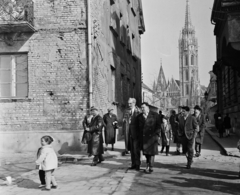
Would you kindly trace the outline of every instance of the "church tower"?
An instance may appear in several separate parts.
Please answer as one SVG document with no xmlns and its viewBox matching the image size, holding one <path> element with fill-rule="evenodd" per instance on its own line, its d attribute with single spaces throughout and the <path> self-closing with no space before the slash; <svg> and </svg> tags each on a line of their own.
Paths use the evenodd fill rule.
<svg viewBox="0 0 240 195">
<path fill-rule="evenodd" d="M 200 103 L 200 88 L 201 88 L 199 79 L 198 62 L 198 41 L 196 37 L 195 36 L 195 29 L 191 22 L 190 11 L 189 0 L 186 0 L 186 5 L 185 24 L 183 28 L 180 33 L 179 44 L 179 69 L 180 87 L 180 91 L 181 95 L 180 104 L 192 107 L 195 105 L 199 105 Z"/>
</svg>

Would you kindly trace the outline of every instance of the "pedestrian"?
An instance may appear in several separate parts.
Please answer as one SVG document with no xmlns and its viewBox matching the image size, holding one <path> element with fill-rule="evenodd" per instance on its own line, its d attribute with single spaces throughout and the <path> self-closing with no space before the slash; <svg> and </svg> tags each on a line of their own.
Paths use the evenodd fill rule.
<svg viewBox="0 0 240 195">
<path fill-rule="evenodd" d="M 177 147 L 176 148 L 176 155 L 180 155 L 181 153 L 180 151 L 182 143 L 181 141 L 180 134 L 178 130 L 179 130 L 179 120 L 182 116 L 182 107 L 184 106 L 178 106 L 178 113 L 176 119 L 177 135 L 176 133 L 177 138 L 177 142 L 176 143 Z M 182 147 L 182 153 L 184 154 L 187 153 L 183 150 L 184 148 Z"/>
<path fill-rule="evenodd" d="M 218 121 L 219 111 L 217 110 L 214 115 L 215 125 L 215 127 L 218 131 Z"/>
<path fill-rule="evenodd" d="M 179 154 L 180 154 L 179 144 L 180 145 L 181 143 L 179 138 L 178 140 L 178 125 L 176 112 L 177 111 L 173 110 L 172 109 L 171 114 L 169 121 L 171 126 L 173 137 L 173 141 L 176 145 L 176 152 L 174 153 Z"/>
<path fill-rule="evenodd" d="M 231 119 L 232 123 L 232 130 L 235 135 L 237 123 L 237 117 L 234 117 L 232 121 Z"/>
<path fill-rule="evenodd" d="M 219 137 L 222 138 L 223 138 L 224 130 L 224 125 L 221 113 L 218 113 L 217 118 L 217 125 L 219 133 Z"/>
<path fill-rule="evenodd" d="M 124 117 L 123 120 L 125 135 L 125 150 L 130 150 L 131 154 L 131 167 L 128 169 L 136 169 L 137 171 L 140 170 L 141 158 L 139 145 L 139 141 L 137 137 L 137 133 L 138 129 L 136 127 L 136 118 L 141 112 L 141 111 L 136 105 L 136 99 L 134 98 L 129 98 L 128 103 L 129 108 L 125 111 Z"/>
<path fill-rule="evenodd" d="M 100 116 L 97 108 L 93 106 L 90 110 L 91 110 L 91 113 L 93 116 L 90 123 L 88 128 L 85 129 L 90 132 L 92 137 L 92 138 L 89 144 L 91 144 L 91 154 L 95 155 L 94 156 L 91 166 L 95 166 L 103 161 L 104 161 L 103 154 L 104 153 L 103 148 L 103 140 L 102 131 L 104 126 L 104 122 L 102 117 Z"/>
<path fill-rule="evenodd" d="M 231 122 L 231 120 L 228 113 L 227 113 L 225 117 L 224 118 L 224 125 L 226 137 L 230 137 Z"/>
<path fill-rule="evenodd" d="M 91 139 L 92 137 L 90 132 L 85 129 L 89 128 L 90 123 L 92 118 L 93 117 L 91 113 L 90 112 L 86 114 L 82 123 L 82 124 L 84 131 L 82 139 L 82 143 L 85 144 L 87 144 L 87 152 L 89 157 L 93 156 L 92 155 L 91 150 L 92 152 L 91 145 Z"/>
<path fill-rule="evenodd" d="M 136 123 L 138 131 L 137 132 L 140 148 L 143 152 L 143 155 L 145 155 L 147 164 L 146 168 L 144 172 L 147 173 L 152 173 L 153 171 L 154 156 L 158 154 L 158 139 L 160 135 L 161 129 L 161 123 L 159 119 L 159 115 L 157 113 L 150 111 L 148 102 L 143 102 L 141 106 L 142 112 L 142 113 L 137 116 Z"/>
<path fill-rule="evenodd" d="M 181 138 L 182 142 L 183 149 L 186 153 L 187 161 L 187 169 L 190 169 L 193 161 L 192 162 L 193 156 L 193 150 L 194 136 L 198 131 L 198 124 L 196 118 L 191 115 L 190 113 L 190 109 L 188 106 L 184 106 L 183 108 L 182 106 L 182 112 L 183 116 L 179 118 L 179 134 Z"/>
<path fill-rule="evenodd" d="M 41 190 L 45 191 L 49 191 L 52 189 L 50 188 L 56 189 L 57 187 L 57 183 L 54 176 L 54 172 L 55 170 L 58 166 L 58 159 L 56 154 L 54 150 L 51 145 L 52 141 L 53 143 L 53 138 L 50 136 L 44 136 L 41 138 L 41 142 L 42 148 L 39 152 L 40 152 L 39 156 L 36 162 L 36 165 L 40 167 L 44 172 L 45 174 L 45 178 L 46 184 L 44 189 Z M 52 187 L 51 185 L 52 182 Z"/>
<path fill-rule="evenodd" d="M 106 146 L 105 151 L 107 151 L 108 145 L 109 144 L 113 145 L 112 146 L 112 151 L 114 151 L 114 146 L 116 138 L 116 133 L 117 125 L 118 121 L 117 123 L 117 117 L 114 113 L 113 115 L 113 108 L 109 108 L 108 111 L 108 113 L 103 116 L 103 120 L 106 126 L 105 129 L 105 142 Z"/>
<path fill-rule="evenodd" d="M 170 155 L 169 154 L 170 146 L 170 142 L 172 139 L 172 130 L 171 126 L 168 122 L 168 118 L 164 116 L 163 115 L 161 127 L 161 132 L 162 146 L 161 153 L 163 153 L 165 146 L 166 148 L 166 156 Z"/>
<path fill-rule="evenodd" d="M 205 132 L 206 127 L 205 123 L 204 116 L 202 113 L 202 108 L 201 110 L 200 106 L 196 105 L 194 108 L 194 116 L 196 119 L 198 123 L 199 131 L 196 135 L 195 142 L 195 152 L 196 152 L 195 156 L 197 157 L 201 156 L 201 148 L 203 143 Z"/>
<path fill-rule="evenodd" d="M 161 109 L 159 112 L 159 117 L 161 124 L 162 122 L 162 118 L 166 115 L 163 115 Z"/>
</svg>

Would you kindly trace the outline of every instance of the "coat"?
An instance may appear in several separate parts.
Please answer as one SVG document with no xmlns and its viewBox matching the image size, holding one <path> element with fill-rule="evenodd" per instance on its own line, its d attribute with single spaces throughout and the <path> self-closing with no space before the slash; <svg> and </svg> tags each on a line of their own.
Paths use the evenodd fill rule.
<svg viewBox="0 0 240 195">
<path fill-rule="evenodd" d="M 197 121 L 199 127 L 199 131 L 196 136 L 195 141 L 196 139 L 196 143 L 203 144 L 204 137 L 205 133 L 206 126 L 205 123 L 204 116 L 205 115 L 201 114 L 197 117 L 195 117 Z"/>
<path fill-rule="evenodd" d="M 180 140 L 178 138 L 178 121 L 177 117 L 179 116 L 176 115 L 171 115 L 169 121 L 171 126 L 172 132 L 174 139 L 174 143 L 180 143 Z"/>
<path fill-rule="evenodd" d="M 184 117 L 183 116 L 179 117 L 179 128 L 178 133 L 179 131 L 179 136 L 181 137 L 185 135 L 186 135 L 187 139 L 191 140 L 192 139 L 193 139 L 196 134 L 197 132 L 198 134 L 199 129 L 197 121 L 195 117 L 193 117 L 190 113 L 186 119 L 186 122 L 184 121 Z"/>
<path fill-rule="evenodd" d="M 170 145 L 170 141 L 172 138 L 173 133 L 172 135 L 172 129 L 170 124 L 167 124 L 165 127 L 163 123 L 162 122 L 161 127 L 161 133 L 162 145 L 164 146 L 168 146 Z"/>
<path fill-rule="evenodd" d="M 138 130 L 137 134 L 137 138 L 139 141 L 139 145 L 142 150 L 144 155 L 157 155 L 158 153 L 158 139 L 160 135 L 161 129 L 161 124 L 159 119 L 159 115 L 156 113 L 151 111 L 150 110 L 146 119 L 145 118 L 142 113 L 137 116 L 136 122 L 136 126 Z"/>
<path fill-rule="evenodd" d="M 89 144 L 91 144 L 91 154 L 95 155 L 100 155 L 104 153 L 103 150 L 103 142 L 102 131 L 104 124 L 102 117 L 99 114 L 91 119 L 91 123 L 89 124 L 89 128 L 92 135 L 92 138 Z"/>
<path fill-rule="evenodd" d="M 36 164 L 40 166 L 43 171 L 44 169 L 44 171 L 56 169 L 58 166 L 58 159 L 56 154 L 54 150 L 51 145 L 45 145 L 47 146 L 42 146 L 41 150 L 40 151 L 39 150 L 40 154 L 36 162 Z"/>
<path fill-rule="evenodd" d="M 137 136 L 136 136 L 138 129 L 137 131 L 136 124 L 136 120 L 137 116 L 141 113 L 140 109 L 137 107 L 135 107 L 133 112 L 131 116 L 131 110 L 129 109 L 126 110 L 123 117 L 123 133 L 125 141 L 125 146 L 127 150 L 130 150 L 130 138 L 134 139 L 135 141 L 137 138 Z"/>
<path fill-rule="evenodd" d="M 103 116 L 103 120 L 106 126 L 105 127 L 105 143 L 108 144 L 113 144 L 115 143 L 116 135 L 116 130 L 117 126 L 114 124 L 112 123 L 117 122 L 117 116 L 114 114 L 111 115 L 111 118 L 108 113 Z"/>
</svg>

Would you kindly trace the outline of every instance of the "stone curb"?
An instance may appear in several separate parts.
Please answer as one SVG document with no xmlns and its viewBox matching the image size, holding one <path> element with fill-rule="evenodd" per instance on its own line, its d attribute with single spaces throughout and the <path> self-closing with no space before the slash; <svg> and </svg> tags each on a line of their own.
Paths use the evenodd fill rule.
<svg viewBox="0 0 240 195">
<path fill-rule="evenodd" d="M 206 131 L 211 137 L 223 150 L 225 154 L 225 155 L 229 156 L 236 157 L 240 158 L 240 155 L 239 154 L 237 155 L 231 152 L 228 152 L 220 142 L 215 138 L 215 134 L 214 134 L 210 131 L 212 130 L 206 129 Z"/>
</svg>

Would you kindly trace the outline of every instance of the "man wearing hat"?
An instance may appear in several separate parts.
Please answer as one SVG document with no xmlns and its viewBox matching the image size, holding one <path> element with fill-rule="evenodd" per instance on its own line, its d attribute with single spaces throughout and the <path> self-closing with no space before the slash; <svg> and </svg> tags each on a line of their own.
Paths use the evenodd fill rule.
<svg viewBox="0 0 240 195">
<path fill-rule="evenodd" d="M 116 138 L 116 133 L 117 125 L 118 121 L 117 123 L 117 117 L 114 113 L 113 115 L 113 108 L 108 108 L 108 113 L 106 113 L 103 117 L 104 122 L 106 126 L 105 127 L 105 142 L 106 146 L 105 151 L 107 150 L 108 144 L 112 144 L 112 151 L 114 150 L 114 146 Z"/>
<path fill-rule="evenodd" d="M 187 169 L 190 169 L 191 167 L 193 156 L 193 152 L 194 136 L 198 131 L 198 124 L 196 118 L 190 114 L 190 109 L 188 106 L 184 106 L 183 108 L 182 106 L 182 117 L 179 118 L 179 137 L 181 137 L 181 138 L 183 149 L 186 153 L 187 161 Z"/>
<path fill-rule="evenodd" d="M 100 163 L 105 160 L 104 159 L 102 155 L 104 153 L 103 148 L 103 142 L 102 131 L 104 124 L 102 117 L 100 116 L 97 108 L 93 107 L 91 107 L 91 113 L 93 116 L 89 125 L 89 128 L 86 128 L 86 130 L 89 130 L 90 134 L 91 132 L 92 138 L 90 143 L 91 145 L 91 154 L 95 155 L 94 156 L 91 166 L 95 166 L 99 163 Z"/>
<path fill-rule="evenodd" d="M 194 115 L 192 115 L 196 118 L 199 128 L 199 132 L 196 134 L 195 139 L 195 152 L 196 152 L 195 156 L 198 157 L 201 155 L 201 145 L 202 147 L 205 132 L 205 128 L 206 128 L 204 116 L 201 112 L 203 110 L 199 107 L 201 106 L 196 105 L 194 108 Z"/>
<path fill-rule="evenodd" d="M 141 158 L 140 154 L 139 141 L 138 143 L 137 132 L 139 131 L 136 126 L 136 117 L 141 113 L 140 109 L 136 106 L 136 99 L 134 98 L 129 98 L 128 103 L 129 108 L 125 111 L 123 119 L 123 129 L 125 141 L 125 152 L 127 153 L 129 149 L 131 153 L 131 161 L 132 163 L 130 168 L 128 169 L 136 169 L 137 171 L 140 170 L 140 165 L 141 163 L 140 158 Z"/>
</svg>

